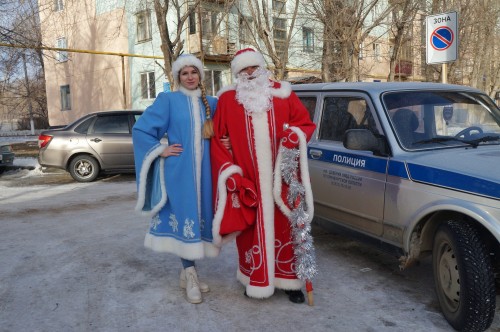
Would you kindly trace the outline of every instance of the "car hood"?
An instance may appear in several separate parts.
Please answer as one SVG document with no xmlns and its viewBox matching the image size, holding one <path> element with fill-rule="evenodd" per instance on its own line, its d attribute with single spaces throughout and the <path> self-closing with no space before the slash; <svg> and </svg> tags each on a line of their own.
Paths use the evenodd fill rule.
<svg viewBox="0 0 500 332">
<path fill-rule="evenodd" d="M 451 188 L 494 198 L 500 199 L 500 160 L 500 151 L 499 146 L 484 147 L 461 149 L 452 149 L 446 150 L 441 153 L 423 154 L 413 157 L 407 160 L 407 166 L 409 178 L 415 181 Z"/>
</svg>

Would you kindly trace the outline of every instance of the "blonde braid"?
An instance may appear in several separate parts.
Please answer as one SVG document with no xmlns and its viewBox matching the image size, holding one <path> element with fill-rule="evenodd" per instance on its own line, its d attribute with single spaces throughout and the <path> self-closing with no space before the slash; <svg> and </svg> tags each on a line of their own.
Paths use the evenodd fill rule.
<svg viewBox="0 0 500 332">
<path fill-rule="evenodd" d="M 201 96 L 203 104 L 205 105 L 206 119 L 203 125 L 203 131 L 202 129 L 203 137 L 203 138 L 208 139 L 214 136 L 213 121 L 211 118 L 211 109 L 206 96 L 206 93 L 204 85 L 203 85 L 200 80 L 200 84 L 199 84 L 201 92 Z"/>
</svg>

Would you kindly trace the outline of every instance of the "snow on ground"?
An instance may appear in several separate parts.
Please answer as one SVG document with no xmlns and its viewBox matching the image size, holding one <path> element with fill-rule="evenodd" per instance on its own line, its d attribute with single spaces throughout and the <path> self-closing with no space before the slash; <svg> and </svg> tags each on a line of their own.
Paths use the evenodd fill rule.
<svg viewBox="0 0 500 332">
<path fill-rule="evenodd" d="M 13 164 L 16 166 L 29 167 L 40 168 L 40 166 L 36 158 L 30 157 L 18 157 L 16 156 Z"/>
<path fill-rule="evenodd" d="M 397 259 L 345 238 L 314 227 L 314 235 L 319 273 L 313 281 L 315 306 L 292 304 L 281 290 L 265 301 L 243 297 L 243 288 L 235 279 L 237 258 L 234 242 L 225 247 L 218 258 L 197 261 L 200 277 L 212 287 L 201 305 L 193 305 L 186 302 L 183 291 L 178 287 L 179 259 L 173 255 L 153 253 L 142 246 L 149 220 L 134 213 L 135 199 L 135 183 L 132 177 L 109 177 L 93 183 L 76 183 L 23 185 L 22 176 L 36 177 L 35 171 L 23 170 L 0 178 L 0 331 L 287 331 L 362 331 L 366 332 L 393 331 L 439 332 L 452 330 L 441 314 L 434 293 L 429 261 L 404 271 L 399 271 Z M 500 311 L 497 307 L 495 320 L 490 331 L 500 331 Z"/>
</svg>

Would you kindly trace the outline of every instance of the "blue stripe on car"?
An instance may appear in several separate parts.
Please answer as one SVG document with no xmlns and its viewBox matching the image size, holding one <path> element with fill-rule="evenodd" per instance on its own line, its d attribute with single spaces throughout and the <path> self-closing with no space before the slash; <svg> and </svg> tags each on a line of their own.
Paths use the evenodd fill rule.
<svg viewBox="0 0 500 332">
<path fill-rule="evenodd" d="M 447 187 L 496 198 L 500 198 L 500 185 L 494 182 L 478 178 L 457 173 L 420 165 L 414 164 L 408 164 L 408 168 L 410 172 L 411 178 L 415 181 L 438 185 L 439 186 Z"/>
<path fill-rule="evenodd" d="M 417 164 L 408 164 L 408 172 L 405 166 L 405 163 L 401 161 L 390 160 L 387 169 L 387 174 L 389 175 L 424 183 L 445 187 L 500 199 L 500 186 L 498 183 L 474 177 Z M 362 169 L 379 173 L 386 174 L 386 169 L 387 159 L 383 158 L 358 155 L 345 153 L 323 149 L 313 148 L 314 150 L 322 152 L 321 157 L 312 159 L 309 153 L 309 159 L 325 162 L 358 169 Z"/>
</svg>

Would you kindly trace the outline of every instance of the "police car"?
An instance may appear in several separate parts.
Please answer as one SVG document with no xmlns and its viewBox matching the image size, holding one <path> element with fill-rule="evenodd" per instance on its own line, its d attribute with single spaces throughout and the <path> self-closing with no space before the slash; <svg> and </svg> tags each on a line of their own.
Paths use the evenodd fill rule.
<svg viewBox="0 0 500 332">
<path fill-rule="evenodd" d="M 315 204 L 315 222 L 325 225 L 334 225 L 397 252 L 403 269 L 425 255 L 431 253 L 436 292 L 443 313 L 448 322 L 457 330 L 483 331 L 491 325 L 495 312 L 496 290 L 500 269 L 500 110 L 490 98 L 479 90 L 462 86 L 433 83 L 328 83 L 296 85 L 292 88 L 309 111 L 317 126 L 308 148 L 309 167 Z"/>
</svg>

